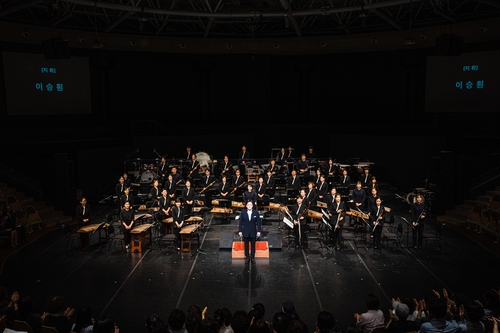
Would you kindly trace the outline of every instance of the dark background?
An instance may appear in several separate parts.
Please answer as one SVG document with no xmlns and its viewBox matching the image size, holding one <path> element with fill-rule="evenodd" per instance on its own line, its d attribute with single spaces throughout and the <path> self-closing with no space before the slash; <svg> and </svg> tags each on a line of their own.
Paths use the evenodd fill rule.
<svg viewBox="0 0 500 333">
<path fill-rule="evenodd" d="M 368 53 L 290 56 L 242 55 L 191 55 L 71 49 L 72 56 L 89 57 L 93 114 L 87 115 L 7 116 L 3 72 L 0 76 L 0 99 L 2 131 L 4 146 L 2 162 L 40 181 L 47 196 L 56 207 L 72 214 L 76 202 L 74 191 L 82 188 L 83 194 L 95 202 L 111 191 L 123 169 L 123 158 L 137 150 L 141 151 L 132 157 L 156 158 L 153 148 L 163 155 L 179 156 L 189 144 L 195 152 L 204 151 L 220 160 L 225 153 L 235 158 L 243 143 L 254 157 L 269 157 L 272 148 L 292 145 L 300 155 L 312 144 L 319 157 L 332 157 L 340 161 L 353 157 L 365 158 L 376 162 L 376 176 L 405 192 L 423 186 L 423 181 L 429 177 L 437 185 L 438 199 L 434 208 L 437 214 L 470 196 L 474 178 L 498 166 L 498 114 L 473 113 L 461 114 L 424 113 L 426 60 L 432 49 Z M 1 43 L 1 50 L 21 52 L 41 52 L 41 46 Z M 483 51 L 500 49 L 497 42 L 464 46 L 464 52 Z"/>
</svg>

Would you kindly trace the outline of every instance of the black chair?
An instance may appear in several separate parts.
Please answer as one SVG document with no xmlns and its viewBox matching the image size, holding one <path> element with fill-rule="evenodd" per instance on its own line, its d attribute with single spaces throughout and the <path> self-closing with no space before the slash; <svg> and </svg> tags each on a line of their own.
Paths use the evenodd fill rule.
<svg viewBox="0 0 500 333">
<path fill-rule="evenodd" d="M 438 251 L 440 251 L 441 250 L 440 245 L 440 239 L 442 235 L 443 230 L 445 226 L 444 222 L 443 224 L 440 224 L 436 229 L 434 233 L 425 233 L 423 234 L 423 238 L 425 241 L 424 251 L 425 249 L 426 251 L 427 244 L 429 240 L 435 242 L 437 246 Z"/>
<path fill-rule="evenodd" d="M 65 247 L 65 251 L 67 249 L 68 243 L 72 242 L 71 243 L 71 246 L 75 240 L 77 241 L 80 246 L 81 236 L 79 233 L 73 231 L 71 226 L 67 224 L 62 224 L 62 228 L 64 233 L 64 237 L 67 239 Z"/>
<path fill-rule="evenodd" d="M 120 242 L 122 250 L 123 252 L 124 250 L 124 240 L 125 236 L 122 234 L 118 234 L 115 232 L 115 228 L 111 225 L 107 227 L 107 235 L 110 240 L 110 243 L 108 247 L 108 252 L 110 249 L 112 244 L 113 244 L 115 248 L 116 244 L 116 242 Z"/>
<path fill-rule="evenodd" d="M 16 331 L 20 331 L 30 333 L 34 333 L 33 329 L 31 327 L 27 322 L 18 320 L 14 320 L 13 323 L 13 329 Z"/>
<path fill-rule="evenodd" d="M 342 249 L 344 246 L 344 241 L 347 240 L 352 240 L 355 246 L 356 250 L 358 250 L 357 239 L 358 235 L 357 234 L 358 232 L 358 228 L 354 227 L 353 229 L 348 229 L 344 227 L 342 231 L 341 244 L 342 242 Z"/>
<path fill-rule="evenodd" d="M 401 239 L 403 232 L 403 227 L 402 223 L 399 223 L 397 228 L 395 232 L 393 231 L 393 227 L 390 227 L 391 232 L 384 232 L 382 240 L 382 242 L 385 241 L 386 243 L 386 249 L 388 249 L 388 242 L 391 241 L 396 242 L 399 246 L 402 251 L 402 248 Z"/>
</svg>

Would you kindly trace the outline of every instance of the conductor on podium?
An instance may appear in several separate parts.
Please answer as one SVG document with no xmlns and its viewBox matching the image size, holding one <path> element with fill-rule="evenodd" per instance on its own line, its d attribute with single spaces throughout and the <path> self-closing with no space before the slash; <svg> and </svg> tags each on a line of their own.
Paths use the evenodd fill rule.
<svg viewBox="0 0 500 333">
<path fill-rule="evenodd" d="M 256 238 L 260 237 L 261 227 L 261 220 L 259 214 L 257 210 L 253 209 L 254 205 L 250 200 L 246 204 L 247 209 L 242 211 L 240 215 L 239 222 L 239 236 L 243 237 L 244 245 L 245 257 L 246 259 L 245 264 L 249 264 L 250 259 L 254 265 L 255 263 Z M 250 256 L 249 249 L 249 242 L 251 245 L 251 254 Z"/>
</svg>

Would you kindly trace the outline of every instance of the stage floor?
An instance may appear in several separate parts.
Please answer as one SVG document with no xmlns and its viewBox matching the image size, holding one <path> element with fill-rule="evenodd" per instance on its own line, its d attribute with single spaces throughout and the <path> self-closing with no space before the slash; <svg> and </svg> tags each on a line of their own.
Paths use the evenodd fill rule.
<svg viewBox="0 0 500 333">
<path fill-rule="evenodd" d="M 79 251 L 75 242 L 72 248 L 65 249 L 66 240 L 61 229 L 51 232 L 7 258 L 1 277 L 1 284 L 11 291 L 18 290 L 22 296 L 29 295 L 35 300 L 35 310 L 42 312 L 49 295 L 60 294 L 66 296 L 69 306 L 76 308 L 86 305 L 91 305 L 95 319 L 101 314 L 109 314 L 116 320 L 121 332 L 145 332 L 144 324 L 147 316 L 155 312 L 166 320 L 173 309 L 180 308 L 186 311 L 190 305 L 207 306 L 210 317 L 217 308 L 227 307 L 233 312 L 240 310 L 249 311 L 254 303 L 261 302 L 266 306 L 265 319 L 271 321 L 274 313 L 280 310 L 282 301 L 293 300 L 301 318 L 313 333 L 318 312 L 324 310 L 332 312 L 337 320 L 337 327 L 343 330 L 354 321 L 352 314 L 365 311 L 364 298 L 369 292 L 377 295 L 381 301 L 381 309 L 386 313 L 392 297 L 410 296 L 419 298 L 432 289 L 440 290 L 444 287 L 455 292 L 464 292 L 478 300 L 484 291 L 492 287 L 498 287 L 500 260 L 456 231 L 445 228 L 441 241 L 441 252 L 430 241 L 426 251 L 406 247 L 406 233 L 402 238 L 404 247 L 401 251 L 395 244 L 390 244 L 389 249 L 376 250 L 362 245 L 356 250 L 352 241 L 346 241 L 343 251 L 328 251 L 316 240 L 310 240 L 308 249 L 287 248 L 287 231 L 278 229 L 278 221 L 265 220 L 263 226 L 264 234 L 279 233 L 283 239 L 283 249 L 270 251 L 270 259 L 257 259 L 256 265 L 245 266 L 243 259 L 231 259 L 231 250 L 219 250 L 220 234 L 237 231 L 237 222 L 232 218 L 228 225 L 208 213 L 205 217 L 206 227 L 200 231 L 200 246 L 204 251 L 197 251 L 198 246 L 195 242 L 191 253 L 177 253 L 171 248 L 160 251 L 147 247 L 143 253 L 123 253 L 119 244 L 108 252 L 108 244 L 98 244 L 94 237 L 90 251 Z M 393 202 L 392 212 L 396 217 L 396 225 L 402 221 L 400 216 L 408 217 L 408 205 Z M 435 230 L 432 217 L 426 224 L 427 231 Z M 108 208 L 99 218 L 103 221 Z"/>
</svg>

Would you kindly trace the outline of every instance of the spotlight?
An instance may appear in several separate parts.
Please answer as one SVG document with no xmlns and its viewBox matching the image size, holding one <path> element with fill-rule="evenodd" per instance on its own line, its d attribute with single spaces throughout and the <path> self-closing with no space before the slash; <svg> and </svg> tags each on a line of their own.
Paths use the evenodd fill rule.
<svg viewBox="0 0 500 333">
<path fill-rule="evenodd" d="M 183 49 L 187 46 L 183 43 L 180 43 L 179 46 L 182 50 Z"/>
<path fill-rule="evenodd" d="M 130 39 L 130 45 L 134 47 L 136 46 L 136 42 L 133 38 L 131 41 Z"/>
<path fill-rule="evenodd" d="M 274 45 L 275 50 L 276 48 L 277 50 L 280 46 L 280 44 L 276 43 Z"/>
<path fill-rule="evenodd" d="M 374 37 L 371 38 L 371 43 L 374 44 L 376 44 L 378 41 L 378 39 Z"/>
<path fill-rule="evenodd" d="M 79 42 L 81 43 L 85 43 L 86 40 L 85 37 L 81 36 L 80 38 L 79 36 Z"/>
<path fill-rule="evenodd" d="M 324 47 L 328 44 L 325 42 L 320 42 L 320 46 L 323 47 Z"/>
<path fill-rule="evenodd" d="M 29 37 L 29 32 L 27 30 L 23 30 L 22 32 L 22 36 L 26 38 L 27 37 Z"/>
<path fill-rule="evenodd" d="M 227 49 L 232 49 L 233 45 L 231 43 L 227 43 L 226 46 Z"/>
<path fill-rule="evenodd" d="M 488 29 L 487 27 L 483 26 L 484 27 L 480 27 L 480 29 L 479 29 L 481 33 L 485 33 Z"/>
<path fill-rule="evenodd" d="M 422 34 L 421 36 L 420 34 L 420 39 L 422 40 L 426 40 L 427 39 L 427 35 L 426 34 Z"/>
</svg>

